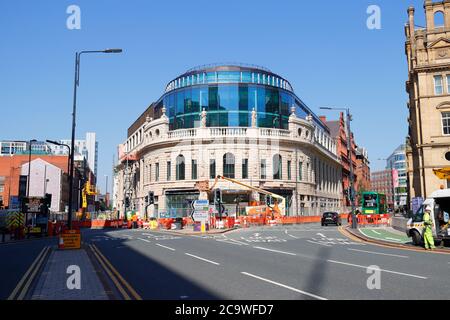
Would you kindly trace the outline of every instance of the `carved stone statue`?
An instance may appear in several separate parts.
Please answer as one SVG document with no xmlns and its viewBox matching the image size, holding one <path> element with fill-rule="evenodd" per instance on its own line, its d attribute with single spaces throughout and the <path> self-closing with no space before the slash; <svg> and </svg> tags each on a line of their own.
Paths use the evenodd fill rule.
<svg viewBox="0 0 450 320">
<path fill-rule="evenodd" d="M 200 115 L 201 115 L 201 126 L 202 128 L 206 128 L 207 113 L 204 107 L 203 110 Z"/>
<path fill-rule="evenodd" d="M 257 126 L 257 113 L 255 109 L 255 108 L 252 109 L 251 118 L 251 124 L 252 128 L 258 127 Z"/>
<path fill-rule="evenodd" d="M 307 117 L 306 115 L 306 119 L 308 122 L 312 122 L 313 118 L 311 114 L 310 113 Z"/>
</svg>

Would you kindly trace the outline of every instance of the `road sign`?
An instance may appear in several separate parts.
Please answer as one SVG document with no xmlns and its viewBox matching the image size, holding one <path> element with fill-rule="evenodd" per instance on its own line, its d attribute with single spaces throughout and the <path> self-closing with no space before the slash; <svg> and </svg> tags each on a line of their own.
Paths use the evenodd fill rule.
<svg viewBox="0 0 450 320">
<path fill-rule="evenodd" d="M 61 237 L 63 241 L 63 245 L 64 249 L 80 249 L 81 245 L 81 235 L 79 230 L 65 230 L 61 235 Z"/>
<path fill-rule="evenodd" d="M 209 201 L 207 200 L 195 200 L 193 203 L 193 208 L 192 219 L 197 222 L 208 221 L 209 217 Z"/>
</svg>

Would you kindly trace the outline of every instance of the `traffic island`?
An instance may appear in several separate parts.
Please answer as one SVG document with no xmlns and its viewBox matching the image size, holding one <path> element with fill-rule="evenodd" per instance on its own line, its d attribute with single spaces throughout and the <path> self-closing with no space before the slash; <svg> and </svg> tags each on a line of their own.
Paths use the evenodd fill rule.
<svg viewBox="0 0 450 320">
<path fill-rule="evenodd" d="M 114 299 L 114 293 L 107 287 L 105 279 L 101 279 L 99 268 L 92 262 L 84 245 L 81 249 L 73 250 L 60 250 L 55 246 L 50 249 L 49 256 L 28 298 L 32 300 L 107 300 Z"/>
<path fill-rule="evenodd" d="M 433 251 L 427 251 L 423 248 L 414 246 L 409 238 L 400 234 L 396 229 L 384 227 L 385 228 L 373 228 L 369 227 L 359 228 L 355 230 L 348 226 L 346 227 L 339 227 L 339 231 L 345 236 L 351 239 L 365 242 L 382 246 L 422 252 L 430 252 L 450 254 L 450 248 L 442 248 L 438 247 Z"/>
</svg>

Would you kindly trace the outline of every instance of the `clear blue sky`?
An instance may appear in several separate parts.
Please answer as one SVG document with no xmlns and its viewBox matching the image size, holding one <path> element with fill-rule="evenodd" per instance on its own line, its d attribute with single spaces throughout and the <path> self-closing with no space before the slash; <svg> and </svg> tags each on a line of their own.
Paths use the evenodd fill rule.
<svg viewBox="0 0 450 320">
<path fill-rule="evenodd" d="M 105 174 L 111 176 L 112 158 L 118 144 L 126 140 L 126 129 L 148 105 L 160 97 L 167 82 L 191 67 L 206 63 L 235 61 L 263 65 L 291 81 L 297 95 L 319 115 L 319 106 L 351 107 L 354 117 L 352 127 L 358 144 L 368 149 L 372 170 L 382 169 L 385 163 L 376 159 L 386 157 L 400 144 L 404 142 L 407 131 L 407 115 L 405 85 L 407 74 L 406 58 L 404 54 L 404 25 L 407 21 L 407 9 L 410 4 L 416 6 L 416 24 L 424 26 L 423 0 L 334 1 L 279 0 L 275 1 L 251 0 L 115 1 L 96 0 L 44 1 L 1 0 L 0 5 L 0 104 L 1 112 L 0 139 L 57 139 L 70 138 L 73 89 L 74 55 L 76 51 L 119 47 L 125 49 L 123 54 L 89 55 L 83 56 L 78 101 L 77 138 L 83 138 L 86 131 L 96 131 L 99 143 L 99 186 L 104 192 Z M 370 30 L 366 28 L 367 7 L 373 3 L 381 7 L 382 30 Z M 66 29 L 67 7 L 76 3 L 81 9 L 81 30 Z M 326 111 L 328 118 L 336 118 L 339 114 Z"/>
</svg>

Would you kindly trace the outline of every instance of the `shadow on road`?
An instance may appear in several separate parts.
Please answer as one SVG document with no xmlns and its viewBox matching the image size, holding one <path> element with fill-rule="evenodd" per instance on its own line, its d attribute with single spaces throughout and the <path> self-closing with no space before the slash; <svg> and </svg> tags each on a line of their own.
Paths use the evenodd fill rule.
<svg viewBox="0 0 450 320">
<path fill-rule="evenodd" d="M 328 247 L 320 247 L 319 251 L 317 254 L 317 258 L 311 270 L 312 270 L 308 283 L 306 287 L 306 291 L 311 292 L 317 295 L 323 295 L 323 288 L 326 284 L 325 283 L 327 280 L 329 265 L 326 261 L 327 261 L 330 255 L 332 248 Z"/>
<path fill-rule="evenodd" d="M 224 298 L 215 295 L 207 289 L 191 281 L 181 274 L 168 268 L 152 258 L 139 252 L 127 245 L 127 239 L 120 239 L 104 241 L 90 241 L 96 236 L 103 235 L 114 230 L 100 230 L 90 231 L 87 230 L 83 232 L 85 241 L 96 245 L 103 254 L 126 280 L 137 292 L 143 299 L 158 300 L 219 300 Z"/>
</svg>

